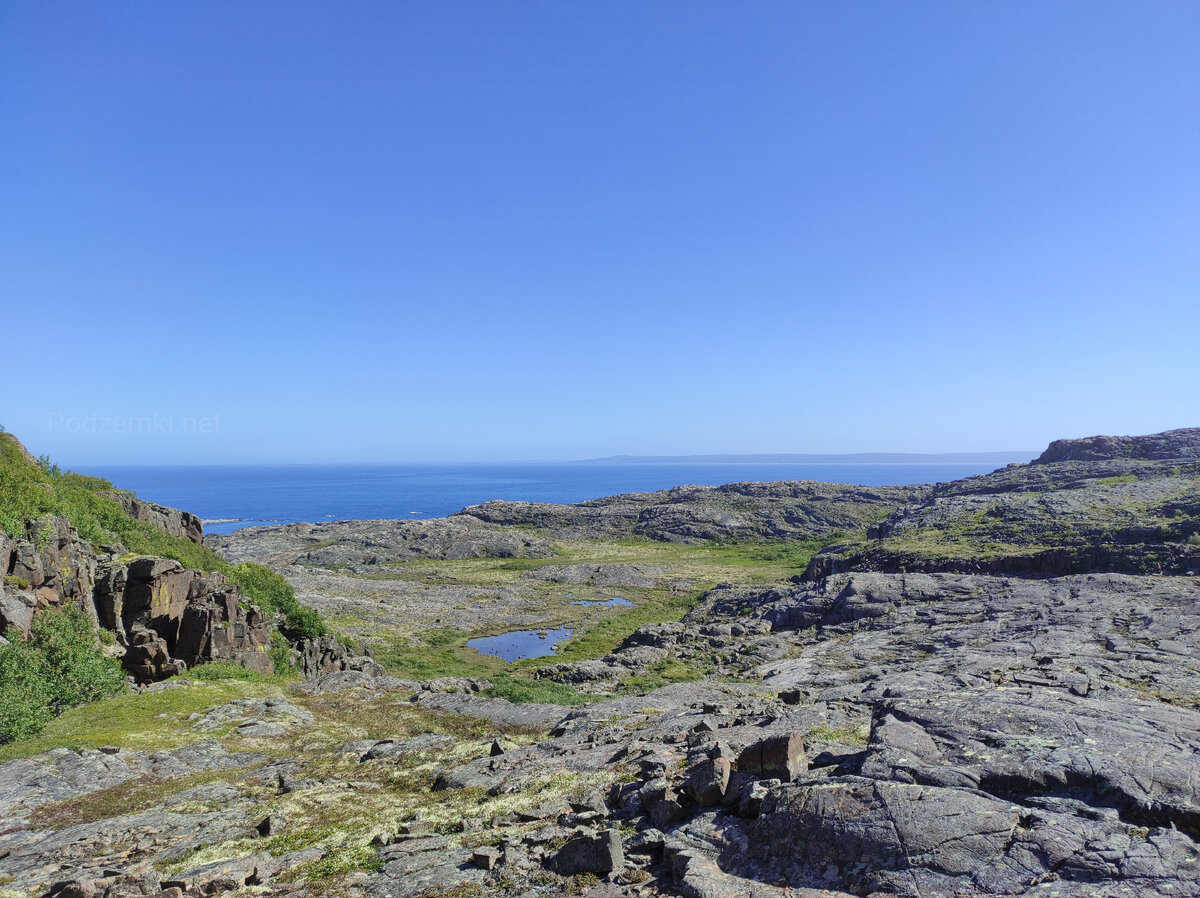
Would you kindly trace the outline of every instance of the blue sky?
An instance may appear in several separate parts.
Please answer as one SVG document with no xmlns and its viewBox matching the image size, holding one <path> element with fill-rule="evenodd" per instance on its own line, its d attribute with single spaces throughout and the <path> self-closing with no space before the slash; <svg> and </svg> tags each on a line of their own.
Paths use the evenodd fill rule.
<svg viewBox="0 0 1200 898">
<path fill-rule="evenodd" d="M 1148 432 L 1200 422 L 1200 3 L 1188 2 L 720 3 L 4 2 L 0 15 L 0 424 L 66 464 L 559 459 L 631 454 L 1037 449 L 1058 436 Z"/>
</svg>

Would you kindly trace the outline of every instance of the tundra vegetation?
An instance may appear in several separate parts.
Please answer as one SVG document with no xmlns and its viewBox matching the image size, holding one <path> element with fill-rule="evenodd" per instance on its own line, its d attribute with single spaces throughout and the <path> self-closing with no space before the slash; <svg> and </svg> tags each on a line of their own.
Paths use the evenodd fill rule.
<svg viewBox="0 0 1200 898">
<path fill-rule="evenodd" d="M 38 722 L 0 746 L 0 813 L 15 822 L 0 830 L 0 890 L 104 898 L 182 892 L 410 898 L 486 895 L 885 895 L 1200 894 L 1200 805 L 1194 760 L 1200 753 L 1200 428 L 1144 437 L 1058 441 L 1034 462 L 947 484 L 882 489 L 799 483 L 688 487 L 564 506 L 492 502 L 434 522 L 361 522 L 252 528 L 191 545 L 108 507 L 109 485 L 30 461 L 11 440 L 0 476 L 0 522 L 29 540 L 47 516 L 64 515 L 96 546 L 141 553 L 154 540 L 179 562 L 222 573 L 275 622 L 270 676 L 222 660 L 128 692 L 111 674 L 120 645 L 106 644 L 84 614 L 44 609 L 26 637 L 14 633 L 0 658 L 69 657 L 75 674 L 34 678 L 48 696 Z M 507 663 L 468 645 L 478 636 L 571 629 L 553 653 Z M 18 579 L 4 582 L 7 596 L 32 594 Z"/>
</svg>

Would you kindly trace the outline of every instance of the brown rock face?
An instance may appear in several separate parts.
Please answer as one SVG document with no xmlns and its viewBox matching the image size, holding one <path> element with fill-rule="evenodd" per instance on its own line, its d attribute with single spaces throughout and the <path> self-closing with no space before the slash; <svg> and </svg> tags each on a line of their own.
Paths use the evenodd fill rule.
<svg viewBox="0 0 1200 898">
<path fill-rule="evenodd" d="M 188 539 L 198 544 L 203 544 L 203 529 L 201 520 L 195 515 L 188 512 L 160 505 L 142 500 L 126 492 L 114 490 L 106 494 L 121 504 L 127 514 L 135 520 L 146 523 L 172 536 Z"/>
<path fill-rule="evenodd" d="M 23 635 L 27 634 L 35 612 L 41 608 L 71 604 L 94 616 L 90 598 L 96 575 L 96 555 L 91 546 L 80 541 L 78 534 L 64 516 L 30 520 L 25 533 L 13 537 L 0 534 L 0 572 L 4 576 L 0 588 L 0 634 L 13 626 Z"/>
<path fill-rule="evenodd" d="M 776 778 L 790 783 L 798 774 L 807 770 L 808 766 L 803 740 L 797 732 L 789 735 L 774 736 L 754 743 L 743 750 L 738 757 L 737 764 L 738 771 L 762 778 Z"/>
<path fill-rule="evenodd" d="M 129 671 L 142 682 L 159 679 L 200 663 L 225 659 L 268 674 L 274 668 L 265 651 L 269 640 L 269 624 L 264 614 L 252 606 L 243 609 L 241 591 L 227 583 L 222 575 L 186 569 L 174 559 L 140 558 L 126 565 L 115 564 L 104 570 L 95 590 L 96 611 L 103 625 L 114 630 L 129 649 L 124 663 Z"/>
</svg>

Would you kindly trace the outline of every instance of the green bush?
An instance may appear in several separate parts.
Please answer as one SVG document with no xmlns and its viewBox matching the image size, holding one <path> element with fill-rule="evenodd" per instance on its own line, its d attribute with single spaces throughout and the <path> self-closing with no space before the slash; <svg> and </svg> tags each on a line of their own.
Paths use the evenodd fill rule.
<svg viewBox="0 0 1200 898">
<path fill-rule="evenodd" d="M 239 586 L 252 602 L 267 611 L 282 615 L 284 619 L 282 627 L 291 639 L 319 638 L 329 633 L 318 611 L 300 605 L 296 599 L 292 588 L 282 576 L 263 566 L 248 561 L 233 567 L 228 574 L 231 581 Z"/>
<path fill-rule="evenodd" d="M 53 717 L 72 707 L 124 691 L 127 687 L 126 677 L 118 663 L 102 654 L 89 619 L 81 612 L 73 608 L 47 610 L 34 621 L 29 640 L 23 640 L 15 630 L 9 632 L 9 644 L 0 648 L 0 741 L 11 741 L 39 733 Z"/>
<path fill-rule="evenodd" d="M 229 580 L 239 586 L 252 602 L 267 611 L 286 614 L 297 606 L 293 590 L 284 578 L 275 572 L 261 565 L 249 562 L 235 565 L 228 573 Z"/>
<path fill-rule="evenodd" d="M 271 634 L 269 647 L 267 653 L 273 664 L 276 674 L 286 676 L 296 674 L 297 668 L 292 661 L 292 646 L 286 637 L 278 630 L 274 630 Z"/>
<path fill-rule="evenodd" d="M 329 633 L 319 613 L 314 609 L 304 607 L 297 604 L 296 608 L 287 614 L 282 628 L 290 638 L 297 640 L 321 638 Z"/>
</svg>

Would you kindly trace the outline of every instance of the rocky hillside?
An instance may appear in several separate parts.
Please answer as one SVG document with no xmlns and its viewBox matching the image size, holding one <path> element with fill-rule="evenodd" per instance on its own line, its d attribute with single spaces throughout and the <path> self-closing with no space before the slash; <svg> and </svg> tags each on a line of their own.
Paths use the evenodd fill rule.
<svg viewBox="0 0 1200 898">
<path fill-rule="evenodd" d="M 228 580 L 229 566 L 202 546 L 202 527 L 195 515 L 161 506 L 113 489 L 108 482 L 62 471 L 37 461 L 10 434 L 0 434 L 0 571 L 0 631 L 8 638 L 27 636 L 36 615 L 44 610 L 71 607 L 85 613 L 98 633 L 108 634 L 125 669 L 139 684 L 159 680 L 199 664 L 221 660 L 269 674 L 274 667 L 266 652 L 271 628 L 266 613 L 253 605 L 237 584 Z"/>
<path fill-rule="evenodd" d="M 498 501 L 466 508 L 457 515 L 494 524 L 527 526 L 564 539 L 617 539 L 633 537 L 680 543 L 698 543 L 711 540 L 801 540 L 841 530 L 854 530 L 878 520 L 902 504 L 916 501 L 929 490 L 925 487 L 866 487 L 814 482 L 750 482 L 716 486 L 681 486 L 659 492 L 626 494 L 569 505 Z"/>
<path fill-rule="evenodd" d="M 417 527 L 367 522 L 265 529 L 217 544 L 233 558 L 276 560 L 303 600 L 320 606 L 373 645 L 384 663 L 348 660 L 336 639 L 313 647 L 304 682 L 199 682 L 176 677 L 140 693 L 75 709 L 44 735 L 0 750 L 0 891 L 72 898 L 217 894 L 410 898 L 583 895 L 726 898 L 888 896 L 1200 896 L 1200 576 L 1197 572 L 1196 429 L 1145 437 L 1056 442 L 1037 462 L 947 484 L 883 491 L 800 483 L 691 488 L 562 507 L 493 502 Z M 574 630 L 555 654 L 507 665 L 469 650 L 468 636 L 565 624 Z"/>
<path fill-rule="evenodd" d="M 834 572 L 858 569 L 897 571 L 945 571 L 1040 576 L 1101 571 L 1180 574 L 1200 572 L 1200 429 L 1186 429 L 1150 436 L 1057 441 L 1031 465 L 1011 465 L 994 473 L 935 486 L 923 500 L 905 506 L 870 528 L 865 539 L 830 547 L 814 561 L 807 576 L 814 579 Z"/>
</svg>

